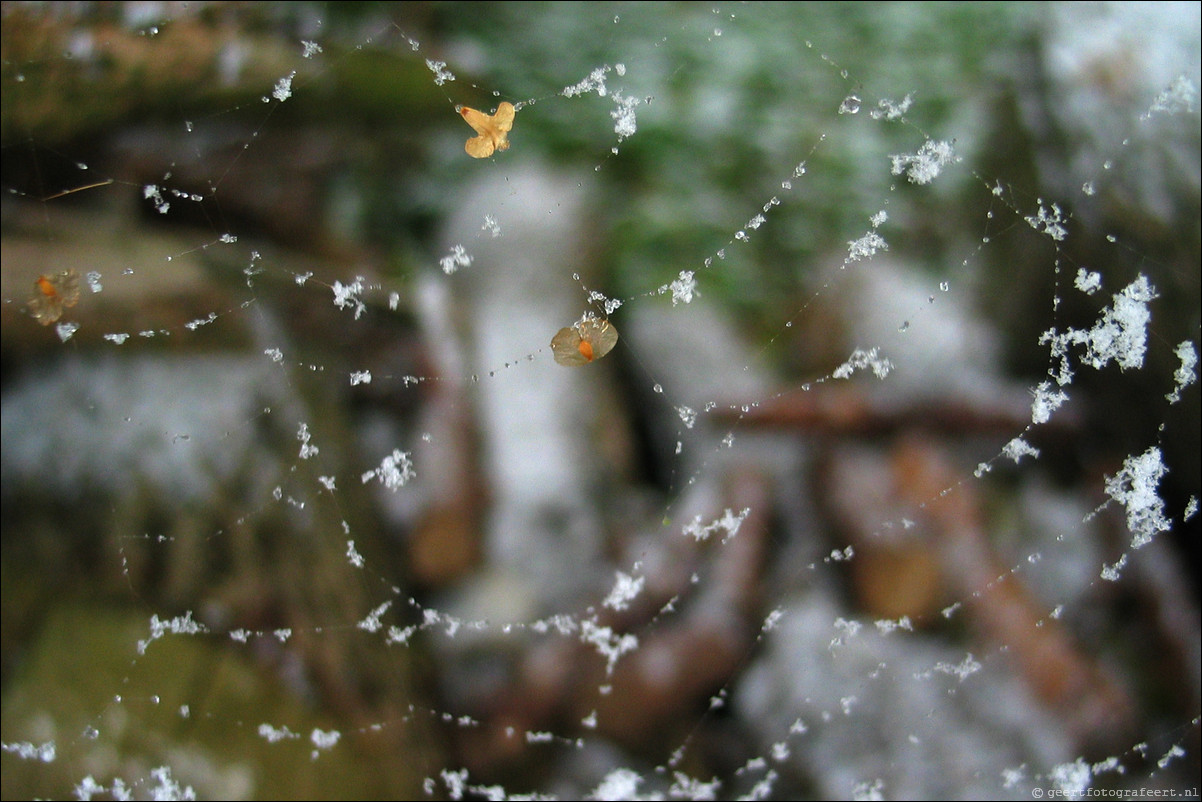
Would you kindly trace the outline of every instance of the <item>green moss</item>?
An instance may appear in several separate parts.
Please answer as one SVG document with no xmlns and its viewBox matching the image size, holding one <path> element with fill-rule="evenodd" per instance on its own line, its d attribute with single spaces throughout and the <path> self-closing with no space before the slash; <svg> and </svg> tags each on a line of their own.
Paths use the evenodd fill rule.
<svg viewBox="0 0 1202 802">
<path fill-rule="evenodd" d="M 107 786 L 118 776 L 128 785 L 150 783 L 150 769 L 169 765 L 174 781 L 194 788 L 199 798 L 368 798 L 401 793 L 406 761 L 396 760 L 383 769 L 371 759 L 373 733 L 343 732 L 337 747 L 315 753 L 309 734 L 316 728 L 331 730 L 337 728 L 285 687 L 279 671 L 247 659 L 247 650 L 232 648 L 227 638 L 209 635 L 167 635 L 151 643 L 143 656 L 136 653 L 136 642 L 149 636 L 148 616 L 131 610 L 73 606 L 52 610 L 3 699 L 3 742 L 55 742 L 57 755 L 53 764 L 23 759 L 3 753 L 3 798 L 66 798 L 87 775 Z M 270 743 L 257 733 L 262 722 L 297 733 L 301 737 Z M 94 739 L 83 735 L 90 726 L 99 733 Z"/>
</svg>

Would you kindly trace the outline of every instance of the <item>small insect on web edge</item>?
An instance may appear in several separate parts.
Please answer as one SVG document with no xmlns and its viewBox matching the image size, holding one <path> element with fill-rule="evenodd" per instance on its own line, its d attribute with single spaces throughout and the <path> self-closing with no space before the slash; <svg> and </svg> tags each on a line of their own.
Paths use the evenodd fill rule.
<svg viewBox="0 0 1202 802">
<path fill-rule="evenodd" d="M 468 124 L 477 132 L 478 136 L 468 139 L 465 145 L 465 151 L 474 158 L 486 158 L 498 151 L 506 151 L 509 147 L 507 133 L 511 130 L 516 112 L 515 106 L 508 102 L 501 102 L 492 116 L 466 106 L 458 106 L 457 110 Z"/>
<path fill-rule="evenodd" d="M 553 338 L 550 344 L 554 359 L 558 364 L 566 366 L 579 366 L 588 364 L 604 356 L 610 352 L 618 340 L 618 331 L 609 321 L 592 317 L 585 317 L 573 325 L 560 329 Z"/>
<path fill-rule="evenodd" d="M 35 292 L 26 304 L 31 315 L 43 326 L 52 324 L 60 318 L 65 308 L 70 308 L 78 302 L 80 296 L 78 272 L 70 269 L 50 275 L 41 274 L 35 282 Z"/>
</svg>

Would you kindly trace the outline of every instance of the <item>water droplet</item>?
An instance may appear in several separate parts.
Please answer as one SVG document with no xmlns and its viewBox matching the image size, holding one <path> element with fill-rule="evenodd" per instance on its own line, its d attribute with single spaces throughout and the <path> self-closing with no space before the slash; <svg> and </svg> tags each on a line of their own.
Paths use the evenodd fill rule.
<svg viewBox="0 0 1202 802">
<path fill-rule="evenodd" d="M 90 740 L 96 740 L 99 736 L 99 730 L 93 726 L 89 725 L 83 730 L 83 738 Z"/>
<path fill-rule="evenodd" d="M 846 97 L 842 102 L 838 110 L 838 114 L 857 114 L 861 108 L 861 100 L 857 95 L 853 94 Z"/>
<path fill-rule="evenodd" d="M 944 292 L 947 292 L 949 289 L 949 284 L 946 280 L 939 283 L 939 289 Z"/>
<path fill-rule="evenodd" d="M 662 386 L 657 382 L 652 388 L 654 392 L 658 394 L 662 394 L 663 390 Z"/>
<path fill-rule="evenodd" d="M 899 326 L 898 331 L 903 333 L 907 331 L 910 326 L 910 321 L 905 321 Z"/>
</svg>

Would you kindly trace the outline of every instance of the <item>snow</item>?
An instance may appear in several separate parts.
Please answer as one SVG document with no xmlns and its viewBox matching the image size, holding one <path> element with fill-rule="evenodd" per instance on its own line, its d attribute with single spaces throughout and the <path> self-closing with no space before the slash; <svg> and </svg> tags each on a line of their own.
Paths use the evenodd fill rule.
<svg viewBox="0 0 1202 802">
<path fill-rule="evenodd" d="M 356 321 L 366 310 L 366 304 L 358 297 L 366 290 L 363 276 L 358 276 L 351 284 L 345 285 L 336 280 L 331 287 L 334 297 L 334 303 L 340 310 L 349 306 L 353 308 Z"/>
<path fill-rule="evenodd" d="M 316 727 L 310 734 L 310 739 L 316 748 L 322 750 L 328 750 L 334 747 L 339 741 L 342 734 L 338 731 L 324 731 Z"/>
<path fill-rule="evenodd" d="M 1159 447 L 1150 447 L 1142 455 L 1126 457 L 1122 468 L 1115 476 L 1106 478 L 1105 485 L 1107 494 L 1126 508 L 1127 525 L 1132 534 L 1131 548 L 1139 548 L 1148 544 L 1155 535 L 1170 528 L 1171 524 L 1164 513 L 1164 502 L 1159 493 L 1159 484 L 1167 471 Z"/>
<path fill-rule="evenodd" d="M 1032 390 L 1033 401 L 1031 405 L 1032 415 L 1032 422 L 1037 425 L 1045 423 L 1050 420 L 1052 414 L 1065 402 L 1069 400 L 1067 393 L 1059 389 L 1054 389 L 1050 382 L 1044 381 Z"/>
<path fill-rule="evenodd" d="M 905 174 L 911 183 L 922 185 L 928 184 L 939 176 L 945 166 L 954 162 L 956 158 L 953 146 L 950 142 L 939 140 L 927 139 L 915 154 L 892 154 L 892 174 L 897 175 Z"/>
<path fill-rule="evenodd" d="M 871 369 L 878 379 L 885 379 L 894 368 L 893 363 L 887 358 L 881 356 L 877 347 L 866 350 L 856 348 L 846 362 L 835 368 L 831 375 L 836 379 L 849 379 L 858 370 Z"/>
<path fill-rule="evenodd" d="M 707 524 L 703 525 L 701 515 L 696 516 L 683 530 L 683 534 L 694 537 L 697 541 L 707 540 L 712 534 L 724 532 L 721 543 L 725 543 L 736 536 L 744 520 L 751 512 L 750 508 L 743 508 L 737 515 L 728 507 L 721 516 Z"/>
<path fill-rule="evenodd" d="M 457 272 L 460 268 L 472 265 L 473 257 L 466 250 L 462 244 L 455 244 L 448 255 L 441 258 L 439 262 L 441 268 L 445 274 L 451 275 Z"/>
<path fill-rule="evenodd" d="M 884 238 L 874 231 L 870 231 L 858 239 L 848 242 L 848 254 L 847 261 L 850 263 L 872 258 L 880 251 L 888 251 L 888 245 Z"/>
<path fill-rule="evenodd" d="M 1143 274 L 1113 297 L 1111 306 L 1105 309 L 1092 328 L 1085 330 L 1070 327 L 1063 334 L 1051 329 L 1042 334 L 1040 342 L 1049 344 L 1052 358 L 1059 358 L 1059 369 L 1055 376 L 1061 385 L 1068 383 L 1073 375 L 1071 356 L 1071 346 L 1082 346 L 1081 364 L 1100 370 L 1114 360 L 1122 370 L 1142 368 L 1147 346 L 1147 328 L 1151 317 L 1150 304 L 1159 294 Z"/>
<path fill-rule="evenodd" d="M 383 458 L 379 467 L 365 472 L 361 476 L 361 481 L 365 484 L 373 479 L 377 480 L 387 489 L 393 492 L 406 485 L 417 475 L 412 462 L 410 452 L 404 452 L 399 449 L 395 449 Z"/>
<path fill-rule="evenodd" d="M 447 64 L 441 61 L 426 59 L 425 63 L 427 67 L 434 75 L 434 82 L 436 86 L 441 86 L 456 79 L 453 73 L 447 69 Z"/>
<path fill-rule="evenodd" d="M 390 19 L 379 42 L 407 58 L 432 97 L 430 121 L 398 120 L 393 156 L 422 175 L 388 188 L 404 207 L 397 239 L 378 251 L 335 248 L 372 282 L 327 257 L 290 262 L 238 219 L 239 183 L 249 176 L 272 213 L 287 206 L 256 170 L 272 163 L 265 141 L 295 130 L 288 114 L 255 102 L 182 121 L 183 147 L 129 179 L 165 231 L 184 210 L 206 214 L 207 231 L 171 228 L 174 240 L 131 237 L 128 268 L 55 251 L 51 224 L 72 206 L 11 187 L 9 201 L 33 207 L 46 271 L 73 263 L 97 297 L 52 329 L 5 391 L 5 493 L 44 500 L 47 521 L 72 527 L 82 502 L 122 533 L 101 543 L 138 595 L 145 564 L 195 565 L 201 606 L 149 597 L 150 635 L 135 641 L 139 657 L 167 634 L 214 634 L 203 643 L 254 658 L 308 695 L 312 654 L 368 642 L 401 672 L 416 648 L 438 668 L 436 702 L 414 685 L 386 715 L 313 726 L 303 713 L 258 725 L 254 747 L 319 755 L 323 771 L 379 732 L 435 723 L 456 747 L 482 742 L 529 763 L 552 755 L 536 789 L 475 784 L 456 757 L 430 752 L 426 791 L 456 798 L 759 799 L 806 791 L 821 798 L 1026 797 L 1040 783 L 1069 796 L 1090 790 L 1096 776 L 1147 760 L 1122 786 L 1197 765 L 1188 748 L 1119 745 L 1124 757 L 1092 764 L 1013 668 L 1021 634 L 987 646 L 976 640 L 988 589 L 944 576 L 926 613 L 873 612 L 857 594 L 903 574 L 901 560 L 871 577 L 881 546 L 933 534 L 941 504 L 987 499 L 978 512 L 1003 565 L 989 579 L 1029 589 L 1044 612 L 1026 627 L 1099 625 L 1116 581 L 1145 582 L 1184 497 L 1181 522 L 1196 518 L 1198 495 L 1168 495 L 1178 405 L 1197 401 L 1196 336 L 1165 315 L 1185 297 L 1160 255 L 1122 226 L 1092 237 L 1099 216 L 1139 195 L 1154 223 L 1173 211 L 1165 175 L 1137 153 L 1183 126 L 1196 137 L 1196 62 L 1133 45 L 1140 58 L 1104 59 L 1124 31 L 1049 50 L 1050 60 L 1095 100 L 1055 103 L 1045 112 L 1099 132 L 1106 156 L 1039 157 L 1040 186 L 981 170 L 984 95 L 965 105 L 917 79 L 940 59 L 907 59 L 887 80 L 840 67 L 847 43 L 778 42 L 769 29 L 785 6 L 675 8 L 688 25 L 657 25 L 654 10 L 600 10 L 606 34 L 579 54 L 568 27 L 534 26 L 498 49 L 461 34 L 424 48 Z M 852 501 L 868 532 L 856 538 L 825 524 L 823 458 L 840 449 L 885 447 L 761 427 L 755 415 L 771 401 L 811 400 L 832 387 L 907 408 L 912 387 L 927 400 L 1008 399 L 1000 368 L 1011 346 L 1048 375 L 1030 379 L 1030 423 L 922 440 L 953 468 L 915 501 L 865 494 Z M 144 706 L 215 722 L 232 736 L 266 718 L 168 698 L 164 675 L 145 696 L 124 686 L 153 660 L 135 657 L 97 713 L 68 740 L 56 719 L 1 746 L 7 759 L 78 767 L 59 795 L 194 799 L 204 758 L 167 746 L 171 766 L 124 754 L 120 778 L 102 760 Z M 1161 426 L 1126 456 L 1088 431 L 1079 435 L 1115 474 L 1045 501 L 1063 514 L 1045 527 L 1031 524 L 1030 493 L 1058 455 L 1040 430 L 1066 405 L 1077 372 L 1155 370 L 1142 410 Z M 272 584 L 287 577 L 268 560 L 257 568 L 269 606 L 247 612 L 210 568 L 254 558 L 243 536 L 285 529 L 351 602 L 343 607 L 307 578 L 284 589 L 317 606 L 314 618 L 276 615 Z M 458 88 L 532 106 L 526 152 L 502 165 L 439 162 L 438 145 Z M 1076 292 L 1037 300 L 1052 321 L 1039 341 L 1002 345 L 971 296 L 1013 233 L 1038 242 L 1015 277 Z M 666 677 L 730 650 L 739 667 L 689 700 L 671 691 L 647 704 L 687 710 L 663 725 L 665 760 L 640 753 L 620 736 L 643 712 L 624 687 L 647 664 Z M 281 103 L 321 87 L 330 20 L 303 19 L 250 89 Z M 591 309 L 618 316 L 623 346 L 599 370 L 555 371 L 545 346 L 555 328 Z M 430 552 L 453 551 L 464 531 L 481 553 L 420 599 L 392 573 L 432 531 Z M 329 289 L 348 338 L 385 321 L 362 352 L 342 355 L 305 341 L 294 308 Z M 200 309 L 159 321 L 153 299 L 112 315 L 124 294 L 156 284 L 134 252 L 144 244 Z M 1113 555 L 1079 504 L 1103 490 L 1130 530 L 1129 549 Z M 740 495 L 749 465 L 772 485 L 767 534 L 742 528 L 752 509 Z M 209 248 L 204 270 L 236 279 L 233 302 L 183 283 L 185 262 Z M 928 186 L 963 158 L 969 203 L 949 214 Z M 354 414 L 328 425 L 309 385 L 355 403 Z M 612 234 L 642 217 L 661 226 L 642 252 Z M 229 80 L 262 67 L 232 46 L 214 61 Z M 1196 154 L 1165 150 L 1162 164 L 1196 187 Z M 102 44 L 81 30 L 70 43 L 77 64 L 93 69 Z M 1050 15 L 1150 16 L 1150 7 L 1050 10 Z M 896 38 L 919 24 L 897 7 L 875 9 Z M 38 98 L 55 96 L 30 62 L 15 81 Z M 531 687 L 559 712 L 548 722 L 520 708 Z M 377 41 L 359 30 L 338 48 L 340 65 Z M 243 350 L 237 359 L 178 357 L 214 343 Z M 1097 111 L 1107 93 L 1126 97 L 1125 125 Z M 446 293 L 439 315 L 415 299 L 424 280 Z M 153 53 L 165 10 L 138 9 Z M 1102 640 L 1083 638 L 1087 658 L 1119 663 Z M 339 235 L 356 236 L 362 209 L 340 210 Z M 49 135 L 33 128 L 28 151 L 49 163 Z M 1155 716 L 1150 736 L 1198 726 Z M 235 500 L 224 519 L 200 515 L 216 497 Z M 714 745 L 726 749 L 722 777 L 708 777 Z M 731 191 L 713 189 L 707 173 L 730 170 Z M 1002 289 L 999 307 L 1029 296 L 1018 284 Z M 341 148 L 329 177 L 362 158 Z M 1083 381 L 1071 393 L 1088 410 L 1095 390 Z M 357 507 L 384 498 L 389 512 L 377 519 Z M 420 344 L 397 333 L 422 315 Z M 18 332 L 23 298 L 5 288 Z M 406 415 L 447 415 L 442 429 Z M 1002 70 L 1004 53 L 973 67 Z M 447 61 L 474 76 L 458 85 Z M 1178 246 L 1194 235 L 1165 226 Z M 932 539 L 924 558 L 951 551 Z M 94 367 L 99 343 L 112 364 Z M 1102 411 L 1114 423 L 1134 410 Z M 472 470 L 440 470 L 458 458 Z"/>
<path fill-rule="evenodd" d="M 1023 456 L 1039 457 L 1040 451 L 1031 445 L 1020 437 L 1016 437 L 1011 440 L 1003 447 L 1002 452 L 1005 456 L 1012 460 L 1016 463 L 1020 462 Z"/>
<path fill-rule="evenodd" d="M 677 278 L 668 285 L 668 289 L 671 291 L 673 307 L 679 303 L 690 304 L 695 295 L 699 294 L 696 288 L 697 284 L 694 271 L 688 270 L 682 270 Z"/>
<path fill-rule="evenodd" d="M 643 102 L 640 98 L 624 96 L 619 92 L 615 92 L 613 96 L 615 107 L 610 114 L 614 121 L 614 130 L 619 143 L 634 135 L 637 130 L 637 124 L 635 108 Z"/>
<path fill-rule="evenodd" d="M 606 65 L 596 68 L 585 78 L 573 85 L 564 88 L 560 94 L 565 97 L 574 97 L 594 92 L 603 97 L 607 95 L 606 80 L 611 67 Z"/>
<path fill-rule="evenodd" d="M 297 72 L 293 71 L 288 75 L 279 79 L 272 91 L 272 97 L 276 100 L 282 102 L 290 98 L 292 93 L 292 82 Z"/>
<path fill-rule="evenodd" d="M 618 570 L 615 585 L 608 595 L 602 602 L 603 606 L 616 610 L 623 610 L 628 608 L 630 603 L 642 592 L 645 582 L 645 577 L 640 576 L 636 578 Z"/>
<path fill-rule="evenodd" d="M 1173 378 L 1176 385 L 1171 392 L 1165 395 L 1166 400 L 1174 404 L 1181 400 L 1181 393 L 1183 389 L 1197 382 L 1198 375 L 1197 370 L 1197 353 L 1194 343 L 1190 341 L 1182 341 L 1176 348 L 1174 352 L 1180 361 L 1180 366 L 1175 370 Z"/>
<path fill-rule="evenodd" d="M 139 654 L 144 654 L 150 643 L 168 634 L 199 634 L 207 631 L 201 624 L 193 620 L 191 611 L 187 611 L 184 615 L 165 620 L 159 618 L 157 614 L 152 614 L 150 622 L 150 635 L 147 639 L 138 641 L 137 650 Z"/>
<path fill-rule="evenodd" d="M 8 742 L 0 743 L 0 750 L 13 754 L 25 760 L 36 760 L 46 763 L 53 762 L 57 755 L 55 743 L 50 741 L 36 745 L 27 741 L 10 743 Z"/>
</svg>

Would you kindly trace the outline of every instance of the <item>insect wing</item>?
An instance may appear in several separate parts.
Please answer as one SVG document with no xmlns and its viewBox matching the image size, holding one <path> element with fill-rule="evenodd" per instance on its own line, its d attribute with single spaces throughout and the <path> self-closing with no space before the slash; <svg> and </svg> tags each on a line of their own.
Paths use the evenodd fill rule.
<svg viewBox="0 0 1202 802">
<path fill-rule="evenodd" d="M 501 102 L 498 106 L 496 113 L 493 115 L 492 120 L 497 130 L 503 133 L 509 132 L 512 128 L 516 112 L 515 106 L 508 102 Z M 508 147 L 508 142 L 504 141 L 504 147 L 498 146 L 502 150 Z M 503 140 L 507 139 L 502 135 Z"/>
<path fill-rule="evenodd" d="M 491 134 L 492 124 L 488 115 L 469 107 L 461 107 L 459 111 L 464 120 L 477 132 L 478 136 L 468 139 L 465 145 L 465 151 L 474 158 L 488 158 L 495 150 L 495 143 Z"/>
<path fill-rule="evenodd" d="M 580 347 L 582 340 L 580 333 L 575 325 L 560 329 L 550 342 L 554 359 L 558 364 L 566 366 L 577 366 L 588 364 L 591 360 L 582 353 Z"/>
<path fill-rule="evenodd" d="M 618 342 L 618 333 L 615 327 L 607 320 L 587 319 L 579 324 L 582 339 L 586 340 L 592 345 L 593 359 L 598 359 L 609 353 Z"/>
</svg>

